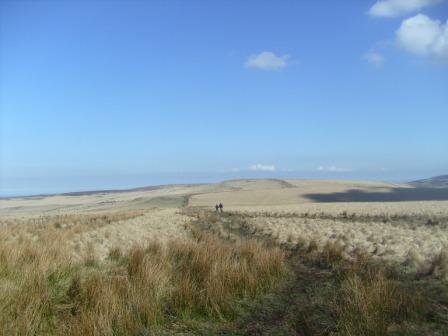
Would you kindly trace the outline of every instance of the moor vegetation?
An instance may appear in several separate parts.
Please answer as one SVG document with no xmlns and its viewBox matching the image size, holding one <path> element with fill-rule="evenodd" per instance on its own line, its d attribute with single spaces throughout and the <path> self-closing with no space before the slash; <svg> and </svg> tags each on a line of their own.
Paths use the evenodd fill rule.
<svg viewBox="0 0 448 336">
<path fill-rule="evenodd" d="M 167 330 L 175 331 L 178 324 L 197 319 L 223 320 L 232 319 L 235 314 L 234 303 L 238 300 L 250 300 L 271 289 L 286 273 L 284 254 L 279 248 L 265 248 L 256 241 L 249 240 L 234 244 L 223 242 L 209 234 L 196 232 L 190 240 L 174 240 L 162 245 L 151 241 L 145 246 L 137 246 L 129 251 L 121 251 L 119 247 L 112 249 L 109 258 L 104 261 L 96 260 L 93 250 L 87 253 L 84 261 L 75 263 L 64 249 L 63 234 L 51 224 L 46 235 L 41 234 L 37 241 L 9 241 L 3 235 L 0 245 L 0 329 L 3 335 L 133 335 L 159 334 Z"/>
<path fill-rule="evenodd" d="M 125 251 L 118 246 L 111 249 L 108 257 L 104 261 L 96 257 L 94 247 L 87 250 L 82 260 L 74 260 L 65 245 L 68 238 L 79 224 L 81 230 L 87 225 L 103 225 L 116 216 L 131 216 L 139 214 L 115 215 L 108 219 L 93 216 L 84 218 L 88 224 L 65 220 L 32 223 L 12 240 L 10 234 L 17 223 L 5 223 L 0 232 L 0 335 L 296 335 L 445 335 L 448 328 L 448 287 L 445 275 L 448 258 L 443 252 L 418 272 L 405 272 L 397 265 L 383 262 L 361 252 L 347 259 L 339 245 L 330 242 L 321 247 L 314 241 L 278 243 L 274 237 L 257 236 L 242 215 L 227 213 L 220 214 L 190 210 L 186 213 L 192 217 L 189 239 L 168 241 L 164 244 L 152 241 Z"/>
</svg>

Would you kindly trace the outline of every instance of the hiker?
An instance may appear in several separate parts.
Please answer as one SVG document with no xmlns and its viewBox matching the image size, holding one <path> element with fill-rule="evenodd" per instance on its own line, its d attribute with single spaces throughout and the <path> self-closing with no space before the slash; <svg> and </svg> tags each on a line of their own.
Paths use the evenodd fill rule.
<svg viewBox="0 0 448 336">
<path fill-rule="evenodd" d="M 221 202 L 219 205 L 220 212 L 223 212 L 223 205 Z"/>
<path fill-rule="evenodd" d="M 219 211 L 219 207 L 217 203 L 215 206 L 216 212 L 218 212 Z"/>
</svg>

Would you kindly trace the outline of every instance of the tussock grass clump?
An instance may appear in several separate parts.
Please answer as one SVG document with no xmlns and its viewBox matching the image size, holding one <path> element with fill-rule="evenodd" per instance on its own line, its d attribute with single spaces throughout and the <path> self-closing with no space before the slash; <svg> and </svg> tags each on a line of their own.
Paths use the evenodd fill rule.
<svg viewBox="0 0 448 336">
<path fill-rule="evenodd" d="M 108 256 L 110 259 L 116 261 L 120 259 L 123 255 L 123 253 L 120 247 L 117 246 L 110 249 Z"/>
<path fill-rule="evenodd" d="M 421 302 L 417 293 L 410 293 L 399 286 L 399 283 L 387 277 L 385 273 L 381 271 L 371 272 L 364 276 L 354 273 L 352 273 L 342 282 L 335 305 L 335 309 L 338 315 L 337 326 L 340 332 L 345 335 L 387 335 L 389 328 L 395 324 L 398 325 L 410 318 L 415 311 L 417 307 Z"/>
<path fill-rule="evenodd" d="M 247 312 L 237 317 L 237 323 L 231 327 L 229 332 L 222 334 L 263 335 L 362 335 L 366 336 L 443 334 L 447 327 L 446 283 L 443 278 L 447 259 L 445 254 L 441 253 L 425 264 L 425 278 L 423 279 L 402 264 L 380 258 L 372 251 L 360 245 L 353 248 L 348 244 L 350 240 L 335 234 L 326 239 L 316 236 L 312 238 L 297 236 L 297 244 L 292 244 L 293 239 L 285 235 L 287 240 L 280 244 L 272 229 L 265 234 L 255 234 L 273 246 L 279 246 L 284 249 L 288 256 L 288 265 L 292 276 L 288 277 L 281 288 L 272 295 L 264 297 Z M 233 214 L 231 219 L 226 213 L 213 226 L 217 232 L 222 228 L 226 231 L 244 238 L 253 236 L 253 229 L 247 227 L 244 215 Z M 198 220 L 197 226 L 210 231 L 208 217 L 205 215 Z M 360 217 L 350 214 L 345 214 L 347 222 L 356 218 L 357 223 Z M 199 241 L 202 234 L 197 232 L 196 236 Z"/>
<path fill-rule="evenodd" d="M 64 229 L 79 225 L 83 225 L 99 227 L 115 222 L 128 220 L 143 215 L 144 211 L 129 211 L 125 212 L 116 212 L 92 214 L 66 214 L 25 218 L 14 218 L 12 219 L 2 218 L 0 223 L 5 227 L 9 226 L 22 225 L 30 226 L 34 228 L 38 227 L 43 228 L 50 226 L 60 229 Z"/>
<path fill-rule="evenodd" d="M 173 307 L 177 312 L 198 314 L 219 317 L 233 315 L 233 298 L 253 298 L 257 295 L 266 291 L 285 273 L 284 256 L 279 248 L 267 248 L 252 240 L 233 244 L 224 243 L 207 234 L 200 234 L 194 242 L 186 241 L 175 241 L 168 244 L 168 257 L 174 268 L 175 280 L 179 285 L 175 291 Z"/>
<path fill-rule="evenodd" d="M 346 259 L 343 246 L 337 241 L 328 241 L 321 247 L 316 240 L 311 240 L 307 243 L 305 243 L 303 241 L 295 246 L 301 251 L 303 260 L 313 264 L 322 267 L 335 269 L 347 260 Z"/>
<path fill-rule="evenodd" d="M 145 246 L 137 246 L 125 253 L 119 248 L 111 249 L 108 260 L 101 262 L 96 258 L 93 247 L 88 249 L 85 260 L 75 263 L 63 253 L 63 241 L 55 240 L 52 245 L 46 246 L 40 243 L 18 244 L 0 241 L 0 334 L 11 335 L 120 335 L 152 334 L 174 320 L 193 319 L 200 317 L 212 319 L 229 319 L 233 317 L 236 301 L 249 300 L 271 289 L 286 272 L 283 253 L 277 248 L 268 248 L 254 241 L 235 243 L 224 242 L 208 234 L 200 234 L 191 240 L 173 240 L 164 245 L 152 241 Z"/>
<path fill-rule="evenodd" d="M 70 284 L 70 279 L 75 270 L 69 258 L 62 252 L 57 251 L 55 246 L 42 246 L 30 245 L 19 249 L 10 244 L 0 244 L 0 333 L 6 335 L 34 335 L 54 326 L 54 317 L 70 308 L 70 304 L 66 300 L 66 290 Z"/>
<path fill-rule="evenodd" d="M 84 262 L 85 266 L 92 267 L 94 267 L 98 265 L 98 262 L 96 254 L 94 245 L 91 243 L 90 242 L 87 246 L 86 251 L 84 258 Z"/>
<path fill-rule="evenodd" d="M 448 250 L 442 250 L 435 255 L 426 263 L 420 266 L 420 274 L 432 276 L 439 279 L 448 280 Z"/>
<path fill-rule="evenodd" d="M 48 216 L 44 216 L 29 218 L 13 218 L 15 219 L 0 218 L 0 241 L 14 241 L 25 242 L 30 239 L 32 240 L 51 241 L 58 239 L 62 241 L 68 239 L 72 236 L 80 233 L 97 229 L 116 222 L 129 220 L 143 215 L 144 211 L 129 211 L 125 212 L 116 212 L 100 214 L 69 214 Z"/>
<path fill-rule="evenodd" d="M 319 254 L 321 262 L 325 263 L 327 265 L 333 266 L 337 265 L 343 261 L 344 261 L 344 252 L 343 248 L 338 242 L 328 241 L 327 241 L 322 250 Z"/>
</svg>

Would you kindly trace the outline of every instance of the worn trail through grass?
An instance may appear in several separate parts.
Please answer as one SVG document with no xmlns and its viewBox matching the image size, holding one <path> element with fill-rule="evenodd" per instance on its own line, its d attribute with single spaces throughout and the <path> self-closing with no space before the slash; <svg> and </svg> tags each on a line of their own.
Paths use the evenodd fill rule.
<svg viewBox="0 0 448 336">
<path fill-rule="evenodd" d="M 298 244 L 294 243 L 282 243 L 281 248 L 287 252 L 290 272 L 274 292 L 260 298 L 256 302 L 244 307 L 233 321 L 215 328 L 212 333 L 224 335 L 378 335 L 448 335 L 448 287 L 446 282 L 426 275 L 408 274 L 394 265 L 371 259 L 368 254 L 360 254 L 347 261 L 338 246 L 329 244 L 320 249 L 312 242 Z M 278 245 L 274 237 L 259 232 L 249 224 L 246 216 L 236 213 L 199 212 L 194 213 L 196 220 L 192 223 L 196 229 L 211 232 L 225 240 L 236 241 L 255 238 L 266 245 Z"/>
</svg>

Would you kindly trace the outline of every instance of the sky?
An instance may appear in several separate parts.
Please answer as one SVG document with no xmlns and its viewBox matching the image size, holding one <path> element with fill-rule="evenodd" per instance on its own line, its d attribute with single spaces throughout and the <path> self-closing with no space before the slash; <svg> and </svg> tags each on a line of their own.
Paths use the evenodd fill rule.
<svg viewBox="0 0 448 336">
<path fill-rule="evenodd" d="M 232 178 L 270 177 L 336 179 L 361 179 L 400 182 L 448 173 L 448 1 L 434 0 L 254 1 L 176 1 L 172 0 L 136 1 L 0 1 L 0 196 L 21 195 L 86 190 L 126 188 L 157 184 L 211 182 Z"/>
</svg>

